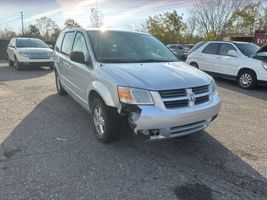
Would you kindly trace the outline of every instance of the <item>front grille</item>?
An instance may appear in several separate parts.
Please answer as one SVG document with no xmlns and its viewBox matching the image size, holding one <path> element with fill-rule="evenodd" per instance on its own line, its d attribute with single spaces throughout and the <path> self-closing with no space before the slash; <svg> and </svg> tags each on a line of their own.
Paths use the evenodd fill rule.
<svg viewBox="0 0 267 200">
<path fill-rule="evenodd" d="M 177 108 L 186 107 L 188 104 L 188 100 L 186 99 L 184 100 L 170 101 L 165 101 L 164 104 L 166 108 Z"/>
<path fill-rule="evenodd" d="M 209 96 L 204 96 L 200 97 L 197 97 L 195 101 L 195 103 L 196 105 L 208 102 L 209 100 Z"/>
<path fill-rule="evenodd" d="M 162 99 L 163 98 L 170 98 L 181 97 L 186 96 L 186 90 L 184 89 L 177 89 L 175 90 L 168 90 L 160 91 L 159 93 Z"/>
<path fill-rule="evenodd" d="M 205 103 L 209 101 L 209 95 L 206 94 L 209 93 L 209 85 L 205 85 L 205 86 L 194 87 L 191 89 L 181 89 L 169 90 L 159 91 L 159 93 L 166 108 L 168 109 L 172 109 L 185 107 L 193 105 L 197 105 Z M 188 95 L 191 94 L 192 92 L 195 96 L 195 100 L 193 103 L 189 101 L 189 99 Z"/>
<path fill-rule="evenodd" d="M 209 86 L 207 85 L 203 86 L 197 87 L 192 88 L 193 93 L 196 94 L 206 93 L 209 92 Z"/>
</svg>

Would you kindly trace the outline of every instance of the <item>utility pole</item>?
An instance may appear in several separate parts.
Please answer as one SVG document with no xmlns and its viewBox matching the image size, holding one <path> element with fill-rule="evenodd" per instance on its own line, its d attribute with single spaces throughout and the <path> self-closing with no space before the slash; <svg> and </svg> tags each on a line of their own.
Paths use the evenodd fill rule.
<svg viewBox="0 0 267 200">
<path fill-rule="evenodd" d="M 24 15 L 23 16 L 23 11 L 20 12 L 21 16 L 21 20 L 22 30 L 22 35 L 24 35 L 24 23 L 23 19 Z"/>
</svg>

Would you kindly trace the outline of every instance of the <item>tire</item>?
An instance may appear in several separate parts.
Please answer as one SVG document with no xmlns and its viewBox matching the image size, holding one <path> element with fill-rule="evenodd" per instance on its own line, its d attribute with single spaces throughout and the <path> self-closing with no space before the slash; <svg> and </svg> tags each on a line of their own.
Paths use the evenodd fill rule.
<svg viewBox="0 0 267 200">
<path fill-rule="evenodd" d="M 120 119 L 119 115 L 114 108 L 111 108 L 105 105 L 104 101 L 98 96 L 96 95 L 93 99 L 90 107 L 91 111 L 91 119 L 92 125 L 94 128 L 95 134 L 98 140 L 104 143 L 107 143 L 115 139 L 119 134 L 120 127 L 119 123 Z"/>
<path fill-rule="evenodd" d="M 50 70 L 54 70 L 54 63 L 53 63 L 49 65 Z"/>
<path fill-rule="evenodd" d="M 199 67 L 197 63 L 193 62 L 191 63 L 190 64 L 190 65 L 198 69 L 199 69 Z"/>
<path fill-rule="evenodd" d="M 238 74 L 237 81 L 238 86 L 243 89 L 252 89 L 256 87 L 257 83 L 257 77 L 254 71 L 250 70 L 244 70 L 242 71 Z"/>
<path fill-rule="evenodd" d="M 62 86 L 57 72 L 55 70 L 55 78 L 56 88 L 59 95 L 66 95 L 67 94 L 65 90 L 64 90 Z"/>
<path fill-rule="evenodd" d="M 8 62 L 9 66 L 14 66 L 14 62 L 11 60 L 9 59 L 11 58 L 8 58 Z"/>
<path fill-rule="evenodd" d="M 22 70 L 23 68 L 21 64 L 21 62 L 20 64 L 15 56 L 14 61 L 14 67 L 18 70 Z"/>
</svg>

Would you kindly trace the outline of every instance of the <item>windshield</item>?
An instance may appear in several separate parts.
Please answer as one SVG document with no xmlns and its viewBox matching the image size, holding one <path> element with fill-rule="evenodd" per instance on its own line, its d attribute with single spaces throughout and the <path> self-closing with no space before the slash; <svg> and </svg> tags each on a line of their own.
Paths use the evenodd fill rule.
<svg viewBox="0 0 267 200">
<path fill-rule="evenodd" d="M 41 40 L 37 39 L 17 39 L 16 42 L 16 47 L 23 48 L 27 47 L 38 48 L 48 48 L 48 45 Z"/>
<path fill-rule="evenodd" d="M 251 43 L 235 43 L 235 44 L 241 52 L 245 55 L 249 57 L 256 53 L 259 48 L 259 46 L 255 44 Z"/>
<path fill-rule="evenodd" d="M 178 60 L 171 51 L 164 45 L 152 36 L 145 34 L 128 32 L 110 31 L 103 32 L 99 31 L 88 31 L 91 42 L 96 59 L 98 62 L 109 63 L 117 63 L 148 62 L 173 62 Z"/>
</svg>

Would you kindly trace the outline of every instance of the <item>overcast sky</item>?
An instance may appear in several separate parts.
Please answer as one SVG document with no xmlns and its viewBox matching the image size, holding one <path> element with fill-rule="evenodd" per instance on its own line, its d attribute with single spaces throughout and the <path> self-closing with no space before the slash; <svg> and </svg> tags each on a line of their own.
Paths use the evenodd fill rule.
<svg viewBox="0 0 267 200">
<path fill-rule="evenodd" d="M 90 12 L 91 8 L 96 7 L 96 0 L 0 0 L 0 28 L 9 27 L 16 31 L 20 31 L 21 29 L 19 12 L 23 10 L 24 14 L 25 27 L 32 23 L 34 23 L 36 19 L 45 16 L 51 17 L 56 23 L 62 27 L 66 18 L 72 18 L 84 27 L 88 27 L 90 24 Z M 184 13 L 186 15 L 195 0 L 97 0 L 97 6 L 104 16 L 104 24 L 106 27 L 121 28 L 131 25 L 139 24 L 145 21 L 149 16 L 176 9 L 180 14 Z M 267 2 L 267 0 L 263 1 Z"/>
</svg>

